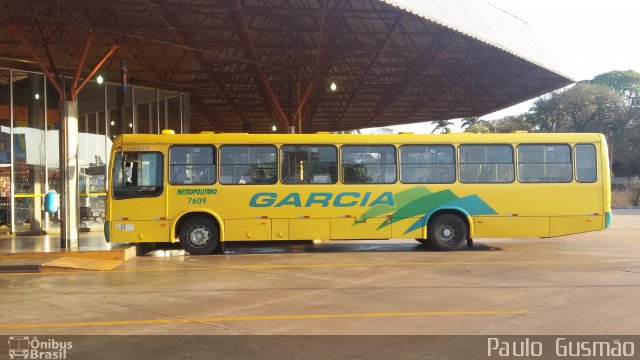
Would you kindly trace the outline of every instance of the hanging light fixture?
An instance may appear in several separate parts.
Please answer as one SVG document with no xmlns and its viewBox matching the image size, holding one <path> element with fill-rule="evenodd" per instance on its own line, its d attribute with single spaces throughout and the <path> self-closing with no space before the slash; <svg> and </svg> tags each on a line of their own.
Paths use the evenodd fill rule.
<svg viewBox="0 0 640 360">
<path fill-rule="evenodd" d="M 96 79 L 97 83 L 99 84 L 103 84 L 104 80 L 104 78 L 100 75 L 98 75 Z"/>
</svg>

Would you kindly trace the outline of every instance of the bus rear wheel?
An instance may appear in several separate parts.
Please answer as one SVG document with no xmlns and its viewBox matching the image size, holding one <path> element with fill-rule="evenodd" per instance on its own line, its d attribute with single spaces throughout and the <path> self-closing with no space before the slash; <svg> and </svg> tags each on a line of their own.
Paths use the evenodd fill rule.
<svg viewBox="0 0 640 360">
<path fill-rule="evenodd" d="M 219 232 L 217 226 L 211 219 L 201 216 L 196 216 L 185 221 L 180 228 L 179 237 L 182 248 L 190 254 L 197 255 L 205 255 L 213 253 L 219 244 Z"/>
<path fill-rule="evenodd" d="M 453 214 L 443 214 L 438 216 L 432 221 L 428 227 L 428 239 L 430 244 L 438 250 L 443 251 L 451 251 L 460 250 L 466 242 L 468 231 L 465 221 L 458 216 Z"/>
</svg>

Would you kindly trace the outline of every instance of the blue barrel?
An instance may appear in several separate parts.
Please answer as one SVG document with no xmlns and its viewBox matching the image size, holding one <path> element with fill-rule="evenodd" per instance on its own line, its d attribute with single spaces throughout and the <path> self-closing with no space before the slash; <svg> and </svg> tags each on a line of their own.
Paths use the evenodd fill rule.
<svg viewBox="0 0 640 360">
<path fill-rule="evenodd" d="M 53 213 L 57 212 L 60 206 L 59 199 L 57 192 L 54 190 L 48 190 L 44 195 L 44 208 L 46 212 Z"/>
</svg>

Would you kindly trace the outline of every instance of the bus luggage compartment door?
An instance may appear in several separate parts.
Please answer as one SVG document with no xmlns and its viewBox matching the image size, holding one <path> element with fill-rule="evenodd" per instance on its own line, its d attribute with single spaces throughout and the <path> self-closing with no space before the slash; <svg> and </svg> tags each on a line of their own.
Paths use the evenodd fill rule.
<svg viewBox="0 0 640 360">
<path fill-rule="evenodd" d="M 371 217 L 367 218 L 363 215 L 357 215 L 352 217 L 336 218 L 331 218 L 331 240 L 337 240 L 360 239 L 389 239 L 391 236 L 391 218 L 385 217 Z"/>
<path fill-rule="evenodd" d="M 248 241 L 271 240 L 271 219 L 232 219 L 230 220 L 225 220 L 225 235 L 224 237 L 225 241 Z"/>
<path fill-rule="evenodd" d="M 582 216 L 554 216 L 550 217 L 550 236 L 558 236 L 579 233 L 600 230 L 604 228 L 604 220 L 602 215 L 586 215 Z"/>
<path fill-rule="evenodd" d="M 479 216 L 474 218 L 474 237 L 479 238 L 493 238 L 538 237 L 549 237 L 549 217 L 545 216 L 537 216 L 533 217 L 521 216 Z"/>
<path fill-rule="evenodd" d="M 330 219 L 320 218 L 296 218 L 292 219 L 289 219 L 289 234 L 290 240 L 323 240 L 330 239 Z"/>
</svg>

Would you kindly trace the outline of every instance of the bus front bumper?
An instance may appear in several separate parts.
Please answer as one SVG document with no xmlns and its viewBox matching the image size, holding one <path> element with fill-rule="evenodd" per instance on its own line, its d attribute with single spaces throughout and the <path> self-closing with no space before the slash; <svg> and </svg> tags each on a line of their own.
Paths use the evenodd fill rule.
<svg viewBox="0 0 640 360">
<path fill-rule="evenodd" d="M 611 224 L 612 218 L 612 213 L 610 212 L 605 212 L 605 229 L 609 228 Z"/>
</svg>

